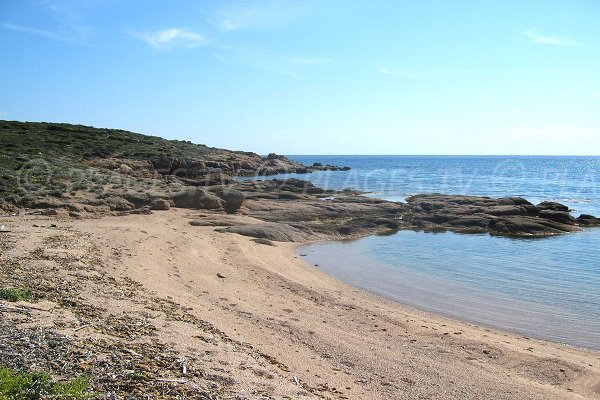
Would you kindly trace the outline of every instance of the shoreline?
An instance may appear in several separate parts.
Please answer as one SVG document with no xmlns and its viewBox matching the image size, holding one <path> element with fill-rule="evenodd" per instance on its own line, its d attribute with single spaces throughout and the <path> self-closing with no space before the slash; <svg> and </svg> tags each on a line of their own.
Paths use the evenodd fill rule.
<svg viewBox="0 0 600 400">
<path fill-rule="evenodd" d="M 198 387 L 217 393 L 259 398 L 265 393 L 280 398 L 412 399 L 420 396 L 444 398 L 545 399 L 600 398 L 600 355 L 593 351 L 530 338 L 470 324 L 414 309 L 346 284 L 311 266 L 295 253 L 296 248 L 306 243 L 278 242 L 273 246 L 253 242 L 251 237 L 215 232 L 215 226 L 191 226 L 189 221 L 207 217 L 219 222 L 254 223 L 261 221 L 249 216 L 177 209 L 142 215 L 81 220 L 63 220 L 37 216 L 0 218 L 12 231 L 1 236 L 15 241 L 1 256 L 16 262 L 33 259 L 35 263 L 66 263 L 63 270 L 48 270 L 78 284 L 78 303 L 100 305 L 106 309 L 93 318 L 62 301 L 58 291 L 42 301 L 44 305 L 56 307 L 55 312 L 32 311 L 29 321 L 19 321 L 16 315 L 6 312 L 2 323 L 23 327 L 42 324 L 75 342 L 96 337 L 112 339 L 111 320 L 133 319 L 139 328 L 148 326 L 149 335 L 139 334 L 133 339 L 118 337 L 115 345 L 130 347 L 137 343 L 161 343 L 188 361 L 188 375 L 182 374 L 180 365 L 160 373 L 174 379 L 185 379 L 187 383 L 162 383 L 179 389 Z M 5 277 L 15 282 L 37 272 L 24 264 Z M 113 281 L 129 283 L 116 290 Z M 34 252 L 44 243 L 43 257 Z M 202 372 L 190 377 L 189 369 Z"/>
<path fill-rule="evenodd" d="M 352 242 L 383 235 L 373 234 L 350 239 L 327 239 L 298 244 L 294 253 L 303 257 L 306 263 L 344 283 L 374 295 L 399 304 L 401 306 L 450 319 L 465 324 L 472 324 L 517 335 L 545 341 L 582 350 L 600 353 L 600 343 L 593 337 L 594 328 L 578 314 L 577 321 L 573 320 L 574 315 L 550 305 L 523 299 L 516 299 L 509 296 L 463 285 L 463 281 L 454 281 L 424 272 L 394 268 L 394 264 L 379 260 L 371 256 L 361 256 L 360 246 L 352 247 Z M 586 327 L 584 331 L 579 330 L 577 338 L 573 341 L 567 324 L 556 325 L 549 331 L 538 333 L 537 329 L 547 324 L 542 314 L 549 315 L 558 320 L 563 318 L 575 324 L 582 324 Z M 400 232 L 426 233 L 408 229 Z M 455 306 L 448 302 L 453 300 L 458 301 Z M 462 235 L 458 233 L 444 232 L 450 235 Z M 433 291 L 424 289 L 430 287 L 437 288 Z M 468 294 L 472 289 L 479 293 Z M 593 227 L 586 230 L 591 232 Z M 462 293 L 455 295 L 455 291 Z"/>
</svg>

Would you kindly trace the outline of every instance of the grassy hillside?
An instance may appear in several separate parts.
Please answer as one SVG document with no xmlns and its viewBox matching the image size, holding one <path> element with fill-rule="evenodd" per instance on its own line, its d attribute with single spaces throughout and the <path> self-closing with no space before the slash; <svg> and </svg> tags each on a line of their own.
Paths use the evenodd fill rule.
<svg viewBox="0 0 600 400">
<path fill-rule="evenodd" d="M 117 129 L 102 129 L 86 126 L 59 123 L 0 121 L 0 200 L 22 206 L 30 206 L 35 199 L 47 197 L 65 198 L 84 191 L 96 196 L 104 196 L 118 188 L 141 193 L 144 187 L 158 188 L 159 193 L 172 183 L 197 186 L 218 183 L 233 175 L 270 174 L 299 171 L 302 166 L 283 157 L 273 155 L 263 158 L 254 153 L 224 150 L 186 141 L 170 140 Z"/>
<path fill-rule="evenodd" d="M 117 129 L 105 129 L 79 125 L 6 121 L 0 120 L 0 137 L 2 141 L 1 155 L 11 155 L 17 153 L 24 155 L 37 156 L 40 152 L 48 157 L 65 158 L 75 160 L 80 160 L 92 158 L 106 158 L 111 157 L 133 159 L 150 159 L 167 155 L 174 157 L 189 158 L 204 158 L 208 156 L 226 153 L 258 156 L 253 153 L 230 151 L 210 147 L 200 144 L 194 144 L 188 141 L 170 140 Z"/>
</svg>

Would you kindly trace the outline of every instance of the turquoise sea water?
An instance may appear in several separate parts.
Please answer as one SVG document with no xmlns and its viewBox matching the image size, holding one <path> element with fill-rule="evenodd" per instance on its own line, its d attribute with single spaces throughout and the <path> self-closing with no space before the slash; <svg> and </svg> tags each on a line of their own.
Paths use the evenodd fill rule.
<svg viewBox="0 0 600 400">
<path fill-rule="evenodd" d="M 446 315 L 458 319 L 578 346 L 600 350 L 600 229 L 589 229 L 584 232 L 543 239 L 528 240 L 476 235 L 403 231 L 390 236 L 372 236 L 349 242 L 327 242 L 305 246 L 298 251 L 305 254 L 308 262 L 319 265 L 320 269 L 352 285 L 417 308 Z M 571 207 L 575 214 L 584 213 L 600 215 L 600 157 L 478 157 L 366 156 L 291 156 L 307 165 L 317 162 L 352 166 L 349 172 L 327 172 L 290 176 L 308 179 L 322 187 L 337 189 L 348 187 L 370 192 L 372 196 L 401 201 L 411 194 L 437 192 L 441 193 L 498 196 L 522 196 L 535 203 L 545 200 L 559 201 Z"/>
</svg>

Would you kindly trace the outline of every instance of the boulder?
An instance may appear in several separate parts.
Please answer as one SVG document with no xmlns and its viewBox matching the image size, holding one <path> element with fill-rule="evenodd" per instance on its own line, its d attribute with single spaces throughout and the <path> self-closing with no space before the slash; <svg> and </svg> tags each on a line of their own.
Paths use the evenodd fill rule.
<svg viewBox="0 0 600 400">
<path fill-rule="evenodd" d="M 125 174 L 130 174 L 134 171 L 133 170 L 128 164 L 123 163 L 119 165 L 118 170 L 120 173 Z"/>
<path fill-rule="evenodd" d="M 54 209 L 47 209 L 42 211 L 40 215 L 48 216 L 67 217 L 69 216 L 69 214 L 66 210 L 53 208 Z"/>
<path fill-rule="evenodd" d="M 573 224 L 575 220 L 567 211 L 557 211 L 553 209 L 546 209 L 540 211 L 538 215 L 541 218 L 547 219 L 549 220 L 567 224 Z"/>
<path fill-rule="evenodd" d="M 127 211 L 132 210 L 136 208 L 134 204 L 125 199 L 121 197 L 115 196 L 111 196 L 105 199 L 104 198 L 104 203 L 109 207 L 111 211 Z"/>
<path fill-rule="evenodd" d="M 151 202 L 149 206 L 150 210 L 169 210 L 170 208 L 170 203 L 168 200 L 162 199 L 156 199 Z"/>
<path fill-rule="evenodd" d="M 569 208 L 566 206 L 562 204 L 555 202 L 549 201 L 545 201 L 538 204 L 537 207 L 540 210 L 548 210 L 555 211 L 568 212 Z"/>
<path fill-rule="evenodd" d="M 168 157 L 164 157 L 160 158 L 151 160 L 151 162 L 153 166 L 156 171 L 162 174 L 170 174 L 172 170 L 173 160 L 172 158 Z"/>
<path fill-rule="evenodd" d="M 224 209 L 225 201 L 218 197 L 212 194 L 206 193 L 203 189 L 195 188 L 196 189 L 186 190 L 175 195 L 172 199 L 175 207 L 197 209 Z"/>
<path fill-rule="evenodd" d="M 576 220 L 576 221 L 579 225 L 588 226 L 596 226 L 600 225 L 600 219 L 597 218 L 591 215 L 585 214 L 581 214 Z"/>
<path fill-rule="evenodd" d="M 245 198 L 245 194 L 239 190 L 231 189 L 226 189 L 221 192 L 220 196 L 225 202 L 225 208 L 227 212 L 234 212 L 238 210 L 242 205 Z"/>
</svg>

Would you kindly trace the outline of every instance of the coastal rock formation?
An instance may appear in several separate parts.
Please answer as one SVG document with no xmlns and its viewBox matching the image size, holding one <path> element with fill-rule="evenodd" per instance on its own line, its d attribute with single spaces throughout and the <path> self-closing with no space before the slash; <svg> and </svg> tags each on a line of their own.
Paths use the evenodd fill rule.
<svg viewBox="0 0 600 400">
<path fill-rule="evenodd" d="M 405 218 L 408 223 L 418 229 L 431 230 L 448 230 L 467 233 L 488 232 L 492 234 L 516 236 L 540 236 L 553 235 L 580 230 L 580 226 L 591 226 L 600 225 L 600 220 L 591 216 L 582 216 L 575 218 L 570 215 L 568 207 L 556 202 L 542 202 L 536 206 L 525 199 L 517 197 L 501 198 L 496 199 L 487 197 L 447 195 L 437 194 L 424 194 L 410 197 L 406 200 L 411 212 Z"/>
<path fill-rule="evenodd" d="M 230 151 L 184 141 L 169 140 L 113 129 L 100 129 L 78 125 L 0 121 L 0 131 L 3 145 L 0 149 L 0 192 L 3 210 L 59 214 L 79 218 L 147 212 L 175 207 L 242 214 L 282 226 L 252 233 L 296 240 L 298 230 L 314 239 L 349 238 L 401 229 L 450 230 L 457 232 L 486 232 L 499 235 L 526 236 L 543 236 L 575 231 L 600 224 L 598 219 L 590 215 L 572 216 L 565 205 L 548 201 L 535 205 L 522 198 L 491 199 L 486 197 L 454 196 L 434 194 L 412 196 L 406 204 L 362 196 L 360 192 L 324 190 L 307 181 L 298 179 L 282 179 L 236 182 L 233 176 L 270 175 L 286 172 L 305 173 L 319 171 L 349 169 L 317 162 L 307 166 L 272 152 L 265 157 L 250 152 Z"/>
</svg>

